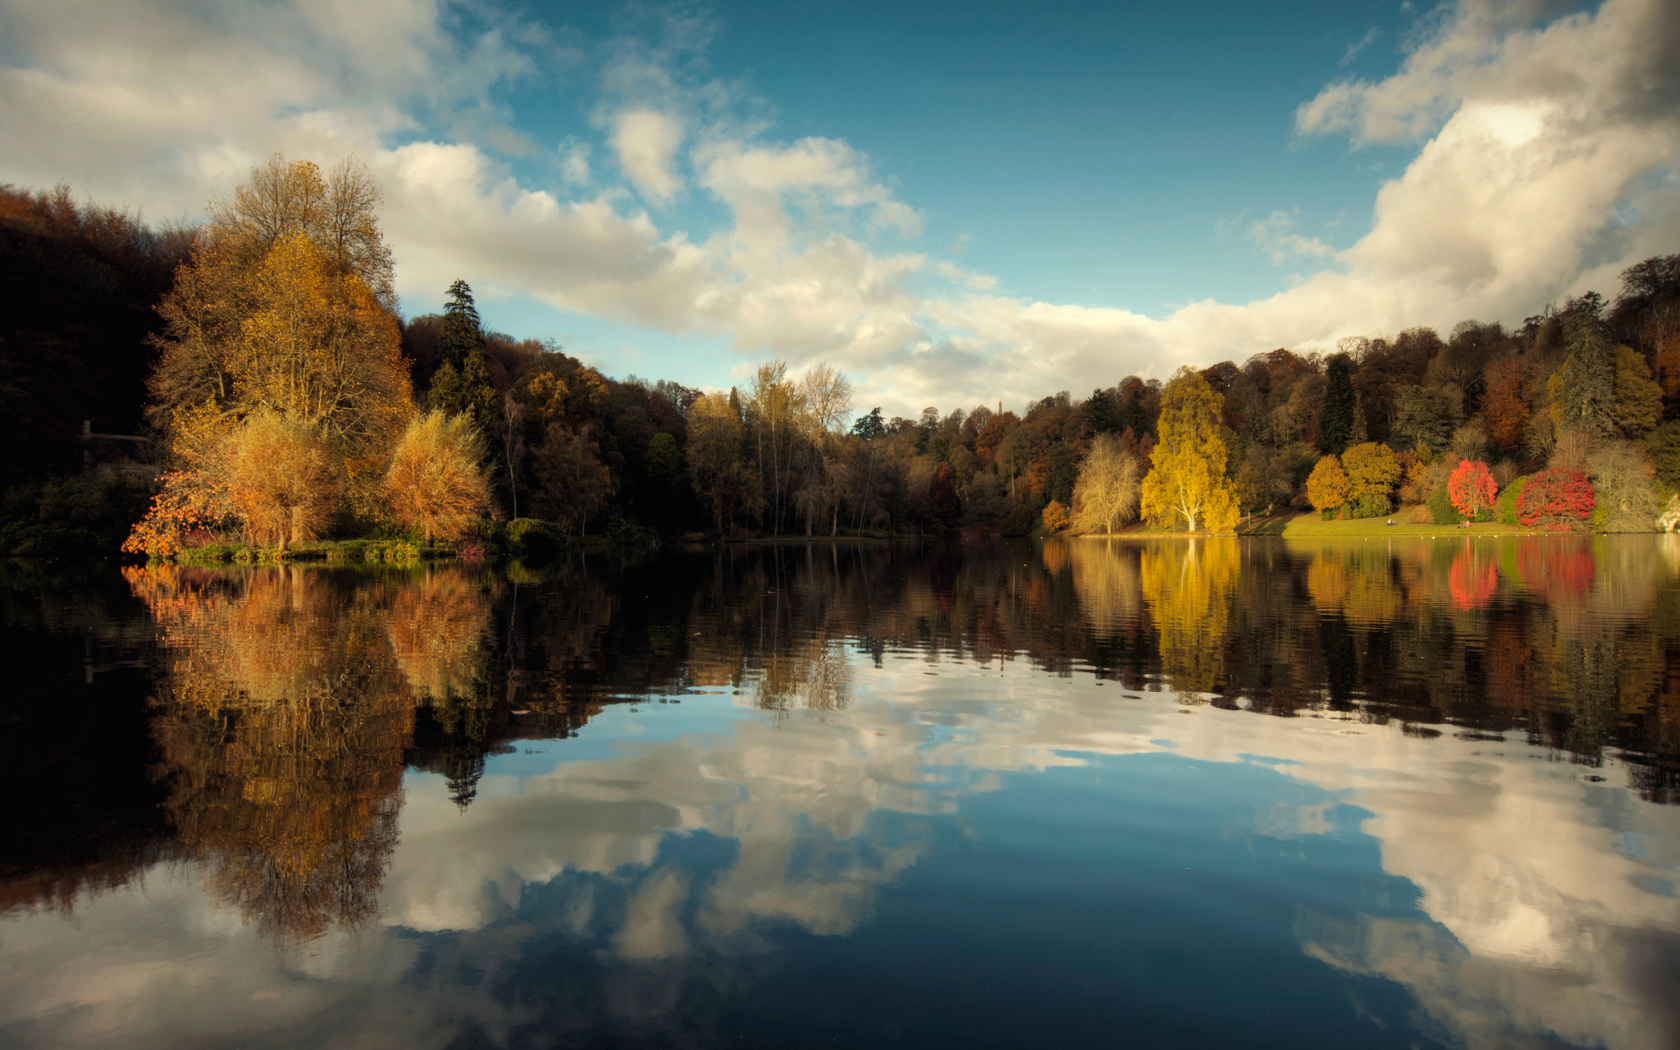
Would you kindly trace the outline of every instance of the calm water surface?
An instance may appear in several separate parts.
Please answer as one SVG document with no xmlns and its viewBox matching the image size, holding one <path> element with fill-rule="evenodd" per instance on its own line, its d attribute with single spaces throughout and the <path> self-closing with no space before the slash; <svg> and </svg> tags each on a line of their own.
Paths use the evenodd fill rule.
<svg viewBox="0 0 1680 1050">
<path fill-rule="evenodd" d="M 536 569 L 392 571 L 1 568 L 5 826 L 0 853 L 0 1044 L 10 1047 L 1170 1046 L 1674 1048 L 1680 1032 L 1680 536 L 1295 544 L 1276 539 L 970 546 L 771 546 L 668 553 L 632 564 L 593 557 Z"/>
</svg>

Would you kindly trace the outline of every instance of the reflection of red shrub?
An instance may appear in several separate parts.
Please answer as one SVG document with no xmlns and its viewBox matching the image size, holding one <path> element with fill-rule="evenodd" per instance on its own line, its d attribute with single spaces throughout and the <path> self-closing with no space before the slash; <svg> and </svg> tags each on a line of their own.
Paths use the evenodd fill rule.
<svg viewBox="0 0 1680 1050">
<path fill-rule="evenodd" d="M 1450 568 L 1448 582 L 1453 601 L 1461 609 L 1481 609 L 1491 601 L 1497 587 L 1497 571 L 1492 561 L 1481 561 L 1468 552 L 1459 554 Z"/>
<path fill-rule="evenodd" d="M 1591 551 L 1582 547 L 1561 550 L 1556 544 L 1571 542 L 1564 540 L 1551 541 L 1526 541 L 1518 554 L 1518 567 L 1524 584 L 1541 595 L 1550 598 L 1581 596 L 1589 590 L 1594 580 L 1596 564 Z"/>
<path fill-rule="evenodd" d="M 1519 521 L 1526 526 L 1538 525 L 1563 528 L 1576 527 L 1588 520 L 1595 506 L 1593 488 L 1583 473 L 1575 470 L 1554 469 L 1540 472 L 1528 480 L 1520 495 L 1517 508 Z"/>
</svg>

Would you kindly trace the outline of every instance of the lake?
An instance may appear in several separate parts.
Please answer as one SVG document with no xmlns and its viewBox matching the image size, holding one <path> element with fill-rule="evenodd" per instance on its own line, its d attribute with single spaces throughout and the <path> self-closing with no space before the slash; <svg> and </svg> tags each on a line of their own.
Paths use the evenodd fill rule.
<svg viewBox="0 0 1680 1050">
<path fill-rule="evenodd" d="M 713 1046 L 1592 1047 L 1660 1050 L 1680 1037 L 1680 536 L 1297 542 L 1281 539 L 744 545 L 500 567 L 206 569 L 12 564 L 2 567 L 6 821 L 0 878 L 0 1043 L 10 1047 L 501 1047 Z"/>
</svg>

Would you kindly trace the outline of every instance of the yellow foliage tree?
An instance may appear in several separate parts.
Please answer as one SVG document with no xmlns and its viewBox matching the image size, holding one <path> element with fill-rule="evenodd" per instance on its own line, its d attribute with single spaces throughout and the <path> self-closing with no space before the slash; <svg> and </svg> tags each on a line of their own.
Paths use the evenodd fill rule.
<svg viewBox="0 0 1680 1050">
<path fill-rule="evenodd" d="M 1045 530 L 1052 533 L 1061 531 L 1069 526 L 1069 516 L 1063 505 L 1058 500 L 1051 500 L 1044 509 L 1041 516 Z"/>
<path fill-rule="evenodd" d="M 1350 488 L 1347 498 L 1351 500 L 1379 496 L 1387 498 L 1402 476 L 1401 464 L 1392 449 L 1385 444 L 1368 442 L 1348 448 L 1341 458 L 1341 467 L 1347 478 Z"/>
<path fill-rule="evenodd" d="M 1337 456 L 1327 455 L 1319 460 L 1307 481 L 1307 495 L 1314 508 L 1322 511 L 1342 506 L 1348 501 L 1352 486 Z"/>
<path fill-rule="evenodd" d="M 428 542 L 435 538 L 454 539 L 463 535 L 471 520 L 488 509 L 489 487 L 480 465 L 486 456 L 483 439 L 468 418 L 435 411 L 416 417 L 404 433 L 394 453 L 384 484 L 390 510 L 405 524 L 422 529 Z"/>
<path fill-rule="evenodd" d="M 268 410 L 255 412 L 230 438 L 228 460 L 228 500 L 249 534 L 262 541 L 272 537 L 276 547 L 284 551 L 289 539 L 294 544 L 316 537 L 323 530 L 337 495 L 334 459 L 326 443 L 313 428 Z"/>
<path fill-rule="evenodd" d="M 1240 515 L 1233 485 L 1226 472 L 1227 450 L 1218 430 L 1222 398 L 1196 369 L 1182 366 L 1162 391 L 1157 445 L 1152 455 L 1152 468 L 1142 483 L 1142 513 L 1153 520 L 1182 522 L 1187 531 L 1220 531 L 1232 528 Z"/>
</svg>

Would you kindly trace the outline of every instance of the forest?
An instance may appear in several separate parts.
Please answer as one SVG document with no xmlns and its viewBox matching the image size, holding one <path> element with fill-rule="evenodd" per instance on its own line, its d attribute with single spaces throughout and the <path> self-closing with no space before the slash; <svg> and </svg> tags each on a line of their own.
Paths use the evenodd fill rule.
<svg viewBox="0 0 1680 1050">
<path fill-rule="evenodd" d="M 1653 257 L 1625 271 L 1614 299 L 1586 292 L 1511 326 L 1465 319 L 1445 335 L 1429 327 L 1343 340 L 1331 354 L 1277 348 L 1164 378 L 1127 376 L 1080 397 L 1056 391 L 1011 412 L 1001 404 L 889 417 L 855 402 L 853 384 L 834 367 L 764 362 L 743 385 L 709 392 L 637 376 L 609 377 L 553 343 L 502 335 L 481 317 L 466 274 L 449 288 L 444 313 L 404 318 L 377 213 L 381 193 L 366 169 L 350 158 L 328 169 L 276 155 L 230 193 L 210 202 L 201 225 L 151 227 L 139 217 L 79 201 L 66 186 L 42 192 L 0 186 L 0 272 L 17 304 L 0 321 L 0 554 L 168 556 L 236 542 L 283 552 L 324 538 L 381 540 L 470 552 L 524 535 L 563 543 L 813 535 L 1162 531 L 1229 531 L 1248 518 L 1301 512 L 1450 524 L 1476 519 L 1565 531 L 1650 531 L 1680 485 L 1680 255 Z"/>
</svg>

